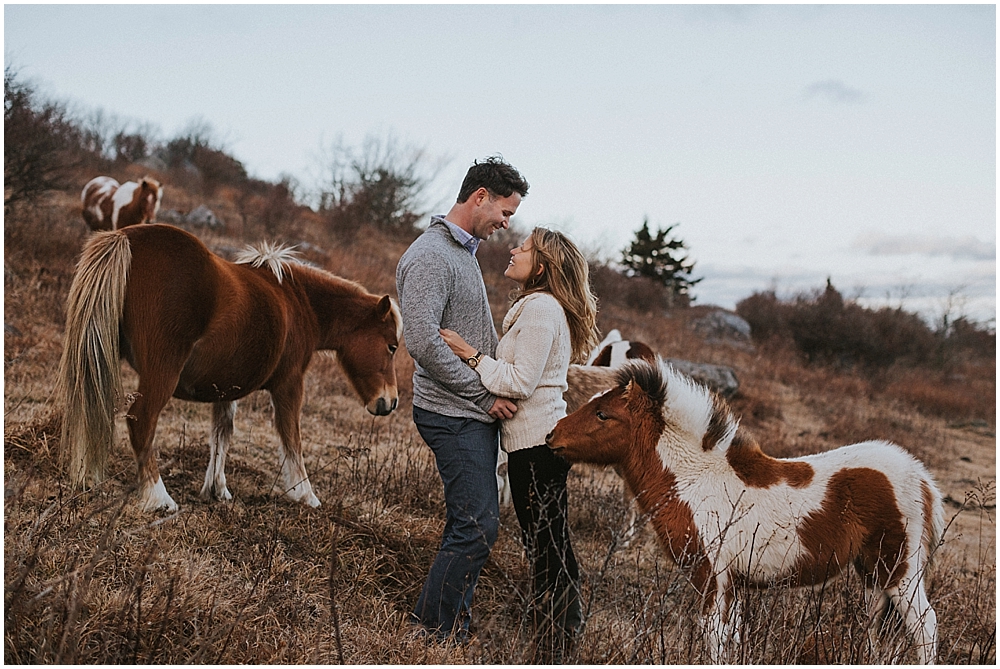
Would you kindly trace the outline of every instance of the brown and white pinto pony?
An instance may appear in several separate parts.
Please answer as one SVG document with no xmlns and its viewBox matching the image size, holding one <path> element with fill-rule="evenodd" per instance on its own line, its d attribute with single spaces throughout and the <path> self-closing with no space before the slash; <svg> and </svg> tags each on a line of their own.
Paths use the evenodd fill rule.
<svg viewBox="0 0 1000 669">
<path fill-rule="evenodd" d="M 119 358 L 125 358 L 139 375 L 138 391 L 127 415 L 130 440 L 136 458 L 141 508 L 174 510 L 178 507 L 165 488 L 156 463 L 153 440 L 158 417 L 170 397 L 214 404 L 209 461 L 201 497 L 231 500 L 224 472 L 237 400 L 260 388 L 270 392 L 276 429 L 281 439 L 281 492 L 294 501 L 319 507 L 303 463 L 299 423 L 304 391 L 303 378 L 314 350 L 333 350 L 348 378 L 371 415 L 387 415 L 396 408 L 398 397 L 393 357 L 402 334 L 399 309 L 390 297 L 370 294 L 358 284 L 292 261 L 293 253 L 283 247 L 250 248 L 233 264 L 214 255 L 195 236 L 172 226 L 153 224 L 94 234 L 85 246 L 70 291 L 64 348 L 59 375 L 60 396 L 65 408 L 62 439 L 72 481 L 79 485 L 103 479 L 106 460 L 114 439 L 114 414 L 125 403 Z"/>
<path fill-rule="evenodd" d="M 159 209 L 163 191 L 159 182 L 149 177 L 145 177 L 138 183 L 130 181 L 120 185 L 115 179 L 105 176 L 100 176 L 93 179 L 85 185 L 81 195 L 82 205 L 82 216 L 89 227 L 94 231 L 107 230 L 114 230 L 134 225 L 153 222 Z"/>
<path fill-rule="evenodd" d="M 594 366 L 618 368 L 622 366 L 626 361 L 634 359 L 642 359 L 655 363 L 657 354 L 645 343 L 623 340 L 621 334 L 617 329 L 613 329 L 589 356 L 588 364 Z"/>
<path fill-rule="evenodd" d="M 943 533 L 942 496 L 925 466 L 898 446 L 882 441 L 863 442 L 815 455 L 779 460 L 766 455 L 752 437 L 741 429 L 723 400 L 663 363 L 632 362 L 618 371 L 618 384 L 559 422 L 546 440 L 550 448 L 569 460 L 616 466 L 653 526 L 668 557 L 691 571 L 691 582 L 703 598 L 702 626 L 713 662 L 726 661 L 726 652 L 741 624 L 734 586 L 768 587 L 775 584 L 813 587 L 854 566 L 869 592 L 872 618 L 880 623 L 891 603 L 901 615 L 922 664 L 935 661 L 937 617 L 926 596 L 924 570 Z"/>
</svg>

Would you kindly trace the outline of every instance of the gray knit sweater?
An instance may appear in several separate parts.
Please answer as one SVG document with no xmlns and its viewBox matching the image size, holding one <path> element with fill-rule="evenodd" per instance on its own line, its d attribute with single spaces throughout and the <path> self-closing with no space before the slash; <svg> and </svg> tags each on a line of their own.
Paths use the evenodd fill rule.
<svg viewBox="0 0 1000 669">
<path fill-rule="evenodd" d="M 478 374 L 450 350 L 439 333 L 439 327 L 454 330 L 471 346 L 489 356 L 494 356 L 498 340 L 478 260 L 454 237 L 446 223 L 433 219 L 427 230 L 411 244 L 398 263 L 396 277 L 406 348 L 416 363 L 413 378 L 414 405 L 425 410 L 453 417 L 471 418 L 489 423 L 495 420 L 487 414 L 497 397 L 485 389 Z"/>
</svg>

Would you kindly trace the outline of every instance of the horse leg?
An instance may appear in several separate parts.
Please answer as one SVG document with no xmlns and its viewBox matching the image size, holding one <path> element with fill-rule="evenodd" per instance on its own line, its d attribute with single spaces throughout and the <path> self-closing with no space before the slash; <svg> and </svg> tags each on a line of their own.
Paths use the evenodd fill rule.
<svg viewBox="0 0 1000 669">
<path fill-rule="evenodd" d="M 225 466 L 227 451 L 230 445 L 233 433 L 233 420 L 237 405 L 236 401 L 213 403 L 213 425 L 211 435 L 209 440 L 210 454 L 203 487 L 200 494 L 202 498 L 214 500 L 231 500 L 232 496 L 227 487 L 225 472 Z"/>
<path fill-rule="evenodd" d="M 300 426 L 300 415 L 303 397 L 303 386 L 301 378 L 278 385 L 270 390 L 274 409 L 275 426 L 281 441 L 281 451 L 280 455 L 283 486 L 279 492 L 293 500 L 314 507 L 320 506 L 320 502 L 313 492 L 305 468 L 301 449 Z"/>
<path fill-rule="evenodd" d="M 919 664 L 933 664 L 936 658 L 937 644 L 937 624 L 936 615 L 927 598 L 924 583 L 920 573 L 914 570 L 917 575 L 901 581 L 900 585 L 886 591 L 895 607 L 902 615 L 907 632 L 916 648 Z"/>
<path fill-rule="evenodd" d="M 705 605 L 704 616 L 702 621 L 703 631 L 708 649 L 711 664 L 723 664 L 728 663 L 729 647 L 735 627 L 732 614 L 728 606 L 732 600 L 732 592 L 728 577 L 720 574 L 716 578 L 715 591 L 709 593 Z"/>
<path fill-rule="evenodd" d="M 880 638 L 883 632 L 889 608 L 889 596 L 877 586 L 865 590 L 867 604 L 869 648 L 874 659 L 880 646 Z"/>
<path fill-rule="evenodd" d="M 179 366 L 177 373 L 156 383 L 150 381 L 151 373 L 141 376 L 136 398 L 128 412 L 127 421 L 130 438 L 137 464 L 140 501 L 140 509 L 145 512 L 164 509 L 170 512 L 176 511 L 178 506 L 166 491 L 156 463 L 156 451 L 153 447 L 153 441 L 159 416 L 172 394 L 179 376 Z"/>
</svg>

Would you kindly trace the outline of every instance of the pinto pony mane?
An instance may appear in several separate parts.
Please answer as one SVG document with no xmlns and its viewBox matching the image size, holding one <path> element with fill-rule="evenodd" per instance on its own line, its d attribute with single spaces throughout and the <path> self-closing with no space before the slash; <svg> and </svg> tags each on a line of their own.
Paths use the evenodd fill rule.
<svg viewBox="0 0 1000 669">
<path fill-rule="evenodd" d="M 639 388 L 656 407 L 662 407 L 663 418 L 673 431 L 694 442 L 700 443 L 703 451 L 718 449 L 721 454 L 726 451 L 736 438 L 739 422 L 732 414 L 726 402 L 711 390 L 676 370 L 662 358 L 658 358 L 655 365 L 640 359 L 631 360 L 618 370 L 616 379 L 618 387 L 625 389 L 632 383 Z"/>
</svg>

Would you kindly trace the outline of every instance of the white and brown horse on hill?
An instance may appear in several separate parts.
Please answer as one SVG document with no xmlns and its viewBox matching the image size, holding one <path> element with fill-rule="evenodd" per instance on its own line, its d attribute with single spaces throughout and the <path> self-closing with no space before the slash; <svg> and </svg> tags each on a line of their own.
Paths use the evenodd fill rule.
<svg viewBox="0 0 1000 669">
<path fill-rule="evenodd" d="M 878 440 L 860 443 L 819 454 L 789 459 L 776 459 L 766 455 L 752 437 L 741 430 L 723 400 L 660 362 L 655 365 L 635 361 L 619 370 L 617 385 L 559 422 L 546 440 L 550 447 L 568 460 L 616 466 L 652 524 L 667 555 L 691 571 L 691 582 L 703 598 L 703 628 L 713 662 L 723 661 L 740 625 L 734 586 L 766 587 L 778 584 L 809 586 L 821 584 L 853 565 L 870 591 L 873 621 L 880 621 L 891 604 L 901 615 L 921 662 L 935 661 L 937 618 L 926 597 L 924 571 L 943 534 L 943 511 L 940 491 L 923 465 L 898 446 Z"/>
<path fill-rule="evenodd" d="M 62 438 L 71 478 L 76 485 L 103 478 L 106 460 L 114 438 L 114 413 L 124 402 L 119 358 L 125 358 L 139 374 L 138 391 L 127 415 L 130 440 L 137 462 L 141 507 L 145 510 L 178 508 L 164 486 L 157 467 L 153 439 L 159 415 L 171 396 L 184 400 L 214 403 L 209 462 L 201 495 L 206 498 L 231 499 L 224 472 L 226 454 L 232 434 L 237 400 L 260 388 L 270 392 L 276 429 L 281 439 L 282 492 L 295 501 L 318 507 L 302 458 L 299 423 L 305 371 L 315 350 L 334 350 L 346 375 L 371 414 L 384 416 L 396 408 L 398 397 L 393 359 L 402 333 L 398 308 L 390 296 L 371 295 L 358 284 L 292 261 L 287 248 L 250 249 L 233 264 L 214 255 L 193 235 L 174 227 L 157 224 L 95 234 L 86 244 L 70 291 L 63 357 L 60 366 L 60 394 L 65 409 Z"/>
<path fill-rule="evenodd" d="M 592 366 L 618 368 L 631 359 L 642 359 L 652 362 L 656 362 L 656 355 L 652 348 L 643 342 L 623 340 L 619 330 L 613 328 L 589 356 L 587 364 Z"/>
<path fill-rule="evenodd" d="M 162 199 L 163 189 L 159 182 L 149 177 L 145 177 L 137 183 L 131 181 L 121 184 L 111 177 L 99 176 L 86 183 L 81 195 L 83 217 L 88 226 L 94 231 L 119 229 L 138 224 L 154 222 Z"/>
</svg>

